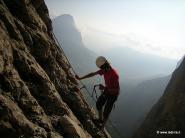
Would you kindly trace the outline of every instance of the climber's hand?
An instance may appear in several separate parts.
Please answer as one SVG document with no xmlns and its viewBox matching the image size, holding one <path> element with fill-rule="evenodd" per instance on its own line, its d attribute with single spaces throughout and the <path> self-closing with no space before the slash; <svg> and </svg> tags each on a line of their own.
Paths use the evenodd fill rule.
<svg viewBox="0 0 185 138">
<path fill-rule="evenodd" d="M 99 86 L 99 90 L 105 90 L 105 85 L 104 87 L 101 83 Z"/>
<path fill-rule="evenodd" d="M 77 75 L 75 75 L 75 78 L 79 80 L 82 79 Z"/>
</svg>

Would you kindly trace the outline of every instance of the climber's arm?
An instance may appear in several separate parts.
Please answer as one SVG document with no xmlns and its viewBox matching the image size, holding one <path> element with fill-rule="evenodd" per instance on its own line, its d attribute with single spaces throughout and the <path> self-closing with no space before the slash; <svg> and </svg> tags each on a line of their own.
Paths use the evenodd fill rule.
<svg viewBox="0 0 185 138">
<path fill-rule="evenodd" d="M 98 74 L 99 71 L 95 71 L 97 72 L 93 72 L 88 74 L 81 77 L 80 78 L 77 74 L 75 77 L 79 80 L 92 77 Z"/>
</svg>

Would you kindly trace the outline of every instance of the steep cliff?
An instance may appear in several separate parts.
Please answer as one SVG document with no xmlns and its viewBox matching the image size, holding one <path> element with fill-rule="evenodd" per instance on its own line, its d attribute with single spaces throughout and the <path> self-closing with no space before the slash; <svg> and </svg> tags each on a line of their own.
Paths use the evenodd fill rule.
<svg viewBox="0 0 185 138">
<path fill-rule="evenodd" d="M 179 137 L 184 138 L 185 136 L 185 107 L 185 58 L 184 58 L 181 63 L 178 67 L 174 72 L 168 85 L 163 95 L 157 103 L 152 109 L 149 113 L 141 127 L 139 128 L 135 134 L 134 138 L 156 138 L 172 137 L 174 138 Z"/>
<path fill-rule="evenodd" d="M 70 66 L 68 65 L 67 61 L 62 52 L 54 40 L 52 34 L 52 27 L 47 8 L 43 0 L 0 0 L 0 137 L 14 137 L 12 138 L 20 137 L 37 137 L 50 138 L 63 137 L 76 138 L 80 137 L 82 138 L 99 137 L 103 138 L 109 135 L 101 131 L 93 124 L 91 119 L 95 116 L 94 112 L 86 102 L 78 87 L 78 84 L 70 70 Z"/>
</svg>

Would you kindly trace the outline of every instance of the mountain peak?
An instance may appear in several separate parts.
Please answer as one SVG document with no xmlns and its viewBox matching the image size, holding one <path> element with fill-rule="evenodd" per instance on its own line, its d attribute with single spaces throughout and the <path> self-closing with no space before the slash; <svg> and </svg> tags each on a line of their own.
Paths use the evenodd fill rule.
<svg viewBox="0 0 185 138">
<path fill-rule="evenodd" d="M 69 14 L 63 14 L 59 16 L 65 18 L 73 19 L 73 16 Z"/>
<path fill-rule="evenodd" d="M 64 22 L 62 23 L 67 24 L 74 25 L 75 24 L 74 17 L 72 15 L 68 14 L 63 14 L 59 16 L 56 17 L 56 19 L 55 17 L 53 21 L 58 20 L 60 20 L 60 22 Z"/>
</svg>

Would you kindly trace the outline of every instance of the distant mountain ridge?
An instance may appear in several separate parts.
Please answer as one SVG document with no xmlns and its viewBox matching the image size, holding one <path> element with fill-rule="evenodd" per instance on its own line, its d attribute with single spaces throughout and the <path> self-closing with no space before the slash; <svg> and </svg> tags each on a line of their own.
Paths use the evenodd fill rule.
<svg viewBox="0 0 185 138">
<path fill-rule="evenodd" d="M 85 73 L 92 71 L 94 71 L 96 68 L 95 64 L 95 60 L 97 56 L 96 54 L 85 47 L 83 42 L 82 39 L 81 33 L 78 30 L 75 24 L 74 18 L 70 15 L 66 14 L 64 14 L 53 19 L 52 24 L 53 22 L 53 29 L 55 34 L 63 48 L 67 56 L 70 60 L 70 61 L 77 72 L 82 74 Z"/>
</svg>

